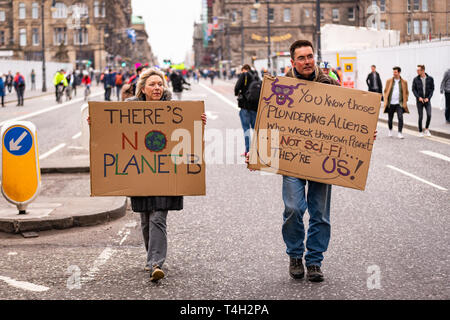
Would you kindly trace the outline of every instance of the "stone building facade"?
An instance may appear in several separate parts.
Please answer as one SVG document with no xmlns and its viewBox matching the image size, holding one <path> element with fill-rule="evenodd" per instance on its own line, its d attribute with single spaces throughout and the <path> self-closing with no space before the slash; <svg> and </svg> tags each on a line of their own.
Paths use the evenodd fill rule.
<svg viewBox="0 0 450 320">
<path fill-rule="evenodd" d="M 386 29 L 399 30 L 400 34 L 401 42 L 407 42 L 448 37 L 450 33 L 450 0 L 366 0 L 359 3 L 362 15 L 362 20 L 365 22 L 373 14 L 367 14 L 367 9 L 371 4 L 376 4 L 380 10 L 380 29 Z M 367 24 L 361 24 L 362 27 Z"/>
<path fill-rule="evenodd" d="M 0 57 L 27 60 L 42 60 L 42 43 L 44 38 L 45 61 L 71 62 L 78 68 L 85 68 L 89 66 L 99 70 L 120 61 L 117 57 L 131 57 L 133 48 L 131 41 L 127 34 L 127 29 L 132 27 L 132 17 L 131 0 L 12 0 L 0 0 Z M 42 31 L 42 12 L 44 23 L 44 35 Z"/>
<path fill-rule="evenodd" d="M 388 29 L 401 30 L 401 42 L 412 41 L 449 36 L 450 0 L 321 0 L 320 21 L 321 25 L 328 24 L 337 24 L 353 26 L 366 26 L 368 21 L 374 21 L 373 27 L 381 29 Z M 244 63 L 251 63 L 253 59 L 263 59 L 268 57 L 268 13 L 267 0 L 208 0 L 208 23 L 214 26 L 207 48 L 199 49 L 199 37 L 201 33 L 197 30 L 194 40 L 194 50 L 196 54 L 196 61 L 205 67 L 209 63 L 216 66 L 221 61 L 232 61 L 231 66 L 238 66 Z M 287 52 L 291 43 L 298 39 L 308 39 L 317 46 L 316 21 L 316 0 L 269 0 L 269 10 L 271 45 L 271 56 Z M 375 3 L 379 9 L 379 19 L 374 19 L 368 8 Z M 254 4 L 258 2 L 259 6 Z"/>
</svg>

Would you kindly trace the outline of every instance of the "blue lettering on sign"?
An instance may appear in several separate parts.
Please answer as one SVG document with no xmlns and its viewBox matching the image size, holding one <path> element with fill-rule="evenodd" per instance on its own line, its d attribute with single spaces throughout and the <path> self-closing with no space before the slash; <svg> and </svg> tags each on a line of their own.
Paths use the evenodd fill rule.
<svg viewBox="0 0 450 320">
<path fill-rule="evenodd" d="M 16 156 L 21 156 L 27 154 L 33 146 L 33 141 L 31 133 L 26 129 L 22 127 L 14 127 L 6 132 L 4 136 L 4 140 L 3 142 L 5 147 L 8 152 Z"/>
</svg>

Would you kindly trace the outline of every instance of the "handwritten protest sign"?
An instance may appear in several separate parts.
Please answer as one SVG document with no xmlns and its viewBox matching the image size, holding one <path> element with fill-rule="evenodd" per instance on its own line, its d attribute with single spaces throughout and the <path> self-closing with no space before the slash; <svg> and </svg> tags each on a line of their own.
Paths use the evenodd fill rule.
<svg viewBox="0 0 450 320">
<path fill-rule="evenodd" d="M 89 102 L 89 113 L 91 121 L 90 130 L 91 196 L 146 196 L 205 195 L 205 166 L 203 157 L 204 143 L 203 137 L 204 133 L 201 115 L 204 111 L 204 101 L 173 101 L 139 102 Z"/>
<path fill-rule="evenodd" d="M 273 78 L 265 75 L 263 83 L 249 160 L 249 168 L 269 171 L 284 175 L 330 184 L 364 190 L 366 182 L 380 106 L 381 95 L 374 93 L 285 77 Z"/>
</svg>

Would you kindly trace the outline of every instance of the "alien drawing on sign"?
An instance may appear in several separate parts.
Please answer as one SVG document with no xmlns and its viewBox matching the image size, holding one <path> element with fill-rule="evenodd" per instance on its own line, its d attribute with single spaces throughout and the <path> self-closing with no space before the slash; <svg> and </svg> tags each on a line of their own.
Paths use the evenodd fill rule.
<svg viewBox="0 0 450 320">
<path fill-rule="evenodd" d="M 298 88 L 301 85 L 307 85 L 303 83 L 299 83 L 295 86 L 292 85 L 292 86 L 277 84 L 279 80 L 277 77 L 276 79 L 272 84 L 272 94 L 271 96 L 267 98 L 263 98 L 266 102 L 270 101 L 271 98 L 275 95 L 276 95 L 276 101 L 278 105 L 284 105 L 288 99 L 289 103 L 288 106 L 290 109 L 293 102 L 294 104 L 294 102 L 289 96 L 293 94 L 294 90 Z"/>
</svg>

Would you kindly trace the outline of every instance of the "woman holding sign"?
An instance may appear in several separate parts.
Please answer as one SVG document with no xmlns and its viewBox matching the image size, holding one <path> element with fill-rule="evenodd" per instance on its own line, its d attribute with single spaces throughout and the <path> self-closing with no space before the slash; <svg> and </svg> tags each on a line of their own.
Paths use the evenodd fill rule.
<svg viewBox="0 0 450 320">
<path fill-rule="evenodd" d="M 131 197 L 131 201 L 133 212 L 140 212 L 143 237 L 147 253 L 147 262 L 145 270 L 151 273 L 151 281 L 156 282 L 164 277 L 164 273 L 162 267 L 165 261 L 167 252 L 167 242 L 166 221 L 167 215 L 169 210 L 183 210 L 183 196 L 145 196 L 143 197 Z M 141 74 L 136 87 L 136 96 L 128 99 L 125 101 L 170 101 L 172 97 L 172 93 L 169 89 L 163 73 L 161 71 L 151 68 Z M 206 114 L 202 114 L 201 118 L 205 126 L 206 123 Z"/>
</svg>

